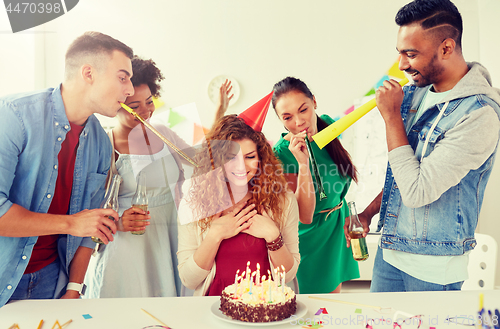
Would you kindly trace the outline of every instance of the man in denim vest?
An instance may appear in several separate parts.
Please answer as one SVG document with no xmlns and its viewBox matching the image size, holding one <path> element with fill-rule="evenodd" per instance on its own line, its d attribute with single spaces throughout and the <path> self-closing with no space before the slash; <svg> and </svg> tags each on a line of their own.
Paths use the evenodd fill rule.
<svg viewBox="0 0 500 329">
<path fill-rule="evenodd" d="M 0 308 L 9 300 L 47 298 L 79 298 L 85 288 L 82 284 L 94 244 L 89 236 L 98 237 L 106 243 L 113 240 L 112 233 L 116 232 L 116 226 L 109 217 L 118 218 L 118 214 L 110 209 L 98 209 L 104 194 L 104 184 L 109 167 L 112 150 L 109 140 L 93 113 L 114 117 L 126 97 L 135 93 L 130 78 L 132 74 L 131 59 L 133 55 L 132 49 L 117 40 L 98 32 L 87 32 L 72 43 L 66 53 L 64 82 L 58 87 L 35 92 L 12 95 L 0 98 L 0 186 Z"/>
<path fill-rule="evenodd" d="M 380 211 L 379 231 L 383 228 L 381 239 L 375 260 L 371 288 L 372 292 L 408 291 L 460 290 L 463 282 L 467 277 L 468 254 L 476 244 L 474 236 L 486 185 L 492 169 L 499 137 L 500 91 L 492 87 L 490 77 L 486 69 L 480 63 L 468 63 L 464 60 L 461 47 L 462 19 L 457 7 L 448 0 L 416 0 L 400 8 L 395 21 L 400 27 L 397 40 L 397 49 L 401 56 L 399 68 L 409 74 L 414 83 L 402 89 L 396 81 L 386 81 L 376 92 L 378 108 L 385 122 L 389 160 L 384 189 L 359 217 L 364 224 L 366 233 L 372 217 Z"/>
</svg>

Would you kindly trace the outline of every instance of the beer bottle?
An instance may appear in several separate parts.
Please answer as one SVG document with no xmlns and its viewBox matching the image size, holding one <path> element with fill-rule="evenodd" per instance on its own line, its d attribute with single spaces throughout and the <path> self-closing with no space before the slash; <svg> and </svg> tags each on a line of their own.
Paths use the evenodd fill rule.
<svg viewBox="0 0 500 329">
<path fill-rule="evenodd" d="M 349 235 L 351 239 L 351 246 L 353 258 L 358 261 L 363 261 L 368 259 L 369 255 L 367 246 L 365 238 L 362 236 L 364 231 L 363 227 L 360 222 L 357 213 L 355 206 L 355 203 L 352 201 L 348 203 L 350 224 L 349 227 Z"/>
</svg>

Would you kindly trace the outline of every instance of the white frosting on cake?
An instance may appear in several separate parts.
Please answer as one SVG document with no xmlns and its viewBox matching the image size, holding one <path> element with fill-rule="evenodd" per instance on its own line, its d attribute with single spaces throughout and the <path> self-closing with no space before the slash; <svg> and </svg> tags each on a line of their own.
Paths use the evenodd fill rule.
<svg viewBox="0 0 500 329">
<path fill-rule="evenodd" d="M 228 286 L 223 291 L 232 297 L 234 302 L 242 302 L 250 305 L 265 304 L 269 304 L 269 305 L 282 303 L 294 298 L 295 294 L 291 288 L 285 285 L 284 287 L 276 284 L 276 282 L 267 280 L 263 283 L 255 284 L 243 279 L 242 282 Z"/>
</svg>

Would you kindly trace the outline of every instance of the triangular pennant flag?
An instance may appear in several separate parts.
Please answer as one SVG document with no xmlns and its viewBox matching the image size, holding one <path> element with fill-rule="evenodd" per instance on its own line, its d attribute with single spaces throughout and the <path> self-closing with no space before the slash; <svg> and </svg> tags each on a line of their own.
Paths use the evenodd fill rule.
<svg viewBox="0 0 500 329">
<path fill-rule="evenodd" d="M 352 112 L 355 108 L 355 107 L 353 104 L 352 106 L 348 108 L 348 109 L 344 111 L 345 116 L 346 115 Z"/>
<path fill-rule="evenodd" d="M 363 96 L 367 97 L 366 96 L 374 95 L 375 93 L 375 89 L 373 88 Z"/>
<path fill-rule="evenodd" d="M 155 107 L 155 109 L 157 109 L 165 105 L 164 101 L 159 98 L 153 97 L 152 96 L 152 100 Z"/>
<path fill-rule="evenodd" d="M 376 84 L 374 87 L 374 89 L 378 89 L 379 87 L 383 86 L 383 82 L 386 80 L 390 80 L 390 79 L 388 75 L 384 75 Z"/>
<path fill-rule="evenodd" d="M 399 57 L 398 59 L 387 72 L 387 75 L 392 76 L 397 78 L 402 79 L 405 77 L 404 73 L 400 70 L 399 69 Z"/>
<path fill-rule="evenodd" d="M 168 122 L 169 127 L 171 128 L 176 125 L 185 120 L 187 119 L 183 116 L 174 111 L 171 110 L 169 115 Z"/>
<path fill-rule="evenodd" d="M 262 132 L 261 131 L 272 99 L 273 91 L 253 105 L 249 108 L 240 114 L 239 117 L 243 119 L 248 126 L 252 127 L 256 131 Z"/>
<path fill-rule="evenodd" d="M 193 138 L 193 145 L 200 141 L 203 137 L 204 138 L 207 133 L 210 130 L 196 123 L 194 123 Z"/>
</svg>

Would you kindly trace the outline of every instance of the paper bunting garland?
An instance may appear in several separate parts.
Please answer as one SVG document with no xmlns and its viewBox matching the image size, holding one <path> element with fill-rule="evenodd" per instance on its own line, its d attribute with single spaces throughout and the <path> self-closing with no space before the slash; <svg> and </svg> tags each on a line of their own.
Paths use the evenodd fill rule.
<svg viewBox="0 0 500 329">
<path fill-rule="evenodd" d="M 395 63 L 392 66 L 387 72 L 387 75 L 400 79 L 403 79 L 405 76 L 403 72 L 399 69 L 399 66 L 400 56 L 399 56 Z"/>
<path fill-rule="evenodd" d="M 355 108 L 355 106 L 353 105 L 350 107 L 345 111 L 344 110 L 344 115 L 346 115 L 352 112 Z"/>
<path fill-rule="evenodd" d="M 371 110 L 376 107 L 375 97 L 361 106 L 357 108 L 347 117 L 335 122 L 313 136 L 314 140 L 320 149 L 321 149 L 337 137 L 346 129 Z M 383 81 L 393 78 L 400 80 L 399 82 L 401 86 L 405 85 L 408 81 L 403 72 L 398 72 L 394 71 L 399 68 L 399 58 L 381 79 L 374 86 L 365 96 L 368 96 L 374 94 L 376 89 L 383 84 Z M 397 77 L 403 77 L 401 79 Z"/>
<path fill-rule="evenodd" d="M 390 77 L 388 75 L 384 75 L 376 84 L 374 88 L 374 89 L 378 89 L 379 87 L 383 86 L 383 82 L 387 80 L 390 80 Z"/>
<path fill-rule="evenodd" d="M 364 96 L 366 97 L 367 96 L 374 95 L 375 93 L 375 88 L 371 88 Z"/>
<path fill-rule="evenodd" d="M 204 138 L 207 133 L 210 130 L 196 123 L 194 123 L 193 140 L 193 145 L 196 144 Z"/>
<path fill-rule="evenodd" d="M 152 100 L 155 107 L 155 109 L 157 109 L 165 105 L 165 103 L 160 98 L 152 97 Z"/>
<path fill-rule="evenodd" d="M 186 118 L 175 111 L 171 110 L 170 111 L 168 119 L 168 126 L 171 128 L 180 123 L 186 120 Z"/>
</svg>

